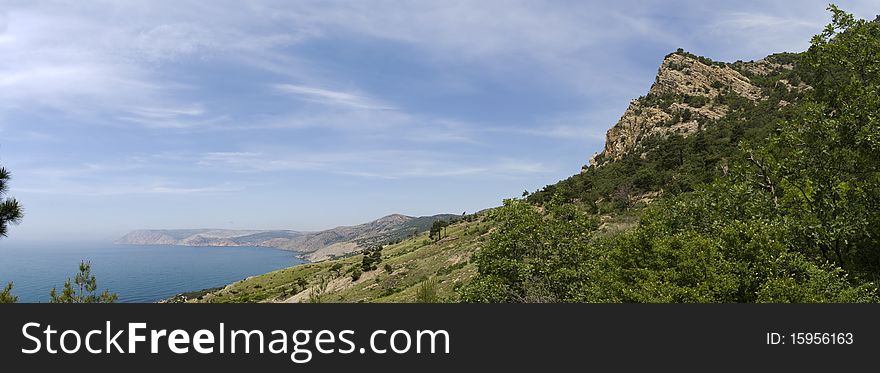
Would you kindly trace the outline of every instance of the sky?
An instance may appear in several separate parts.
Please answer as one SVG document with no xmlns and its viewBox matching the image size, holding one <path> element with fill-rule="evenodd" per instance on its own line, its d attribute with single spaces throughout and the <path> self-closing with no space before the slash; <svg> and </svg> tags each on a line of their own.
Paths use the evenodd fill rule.
<svg viewBox="0 0 880 373">
<path fill-rule="evenodd" d="M 477 211 L 575 174 L 604 143 L 604 132 L 617 121 L 631 100 L 646 93 L 665 54 L 680 48 L 721 61 L 754 60 L 779 51 L 801 51 L 830 18 L 824 1 L 642 1 L 519 1 L 513 0 L 443 1 L 0 1 L 0 164 L 12 173 L 11 193 L 25 208 L 25 218 L 4 240 L 111 240 L 135 228 L 219 228 L 316 230 L 362 223 L 395 212 L 414 216 Z M 880 12 L 874 1 L 841 1 L 836 4 L 864 19 Z"/>
</svg>

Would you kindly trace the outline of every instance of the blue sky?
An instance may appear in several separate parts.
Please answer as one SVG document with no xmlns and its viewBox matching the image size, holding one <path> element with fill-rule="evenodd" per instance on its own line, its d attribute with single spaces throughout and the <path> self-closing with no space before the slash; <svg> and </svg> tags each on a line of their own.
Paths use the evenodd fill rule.
<svg viewBox="0 0 880 373">
<path fill-rule="evenodd" d="M 0 5 L 0 164 L 12 171 L 11 193 L 26 207 L 25 220 L 9 232 L 12 240 L 110 239 L 136 228 L 242 228 L 314 230 L 364 222 L 391 213 L 418 215 L 479 210 L 574 174 L 604 142 L 604 133 L 619 118 L 629 101 L 647 91 L 663 56 L 678 47 L 722 61 L 751 60 L 779 51 L 801 51 L 828 20 L 825 1 L 601 1 L 252 1 L 4 1 Z M 870 1 L 842 1 L 837 4 L 865 19 L 880 12 Z"/>
</svg>

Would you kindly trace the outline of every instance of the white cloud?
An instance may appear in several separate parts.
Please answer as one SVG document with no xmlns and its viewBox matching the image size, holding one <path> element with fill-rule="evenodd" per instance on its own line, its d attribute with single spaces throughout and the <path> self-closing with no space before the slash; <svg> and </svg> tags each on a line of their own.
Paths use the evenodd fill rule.
<svg viewBox="0 0 880 373">
<path fill-rule="evenodd" d="M 116 159 L 109 157 L 100 161 L 76 163 L 62 167 L 56 165 L 47 167 L 41 166 L 42 162 L 33 160 L 17 167 L 16 182 L 11 186 L 16 193 L 56 195 L 107 196 L 137 194 L 186 194 L 235 192 L 244 190 L 244 185 L 227 182 L 214 182 L 188 176 L 194 169 L 191 156 L 184 154 L 168 154 L 160 153 L 155 155 L 141 156 L 127 156 Z"/>
<path fill-rule="evenodd" d="M 0 40 L 0 89 L 0 110 L 32 106 L 55 109 L 73 115 L 110 114 L 110 120 L 119 119 L 151 128 L 217 130 L 230 126 L 259 127 L 256 123 L 216 125 L 226 115 L 223 108 L 199 107 L 199 114 L 179 110 L 199 106 L 180 93 L 187 88 L 161 72 L 165 64 L 194 60 L 221 60 L 245 65 L 297 79 L 298 84 L 276 84 L 274 88 L 308 102 L 347 110 L 388 111 L 404 109 L 371 97 L 370 93 L 326 88 L 346 86 L 316 61 L 303 60 L 294 46 L 314 41 L 331 42 L 336 38 L 380 40 L 406 44 L 423 63 L 438 65 L 466 65 L 470 74 L 506 79 L 512 74 L 520 79 L 533 79 L 559 86 L 560 91 L 601 93 L 610 99 L 632 95 L 633 88 L 643 85 L 643 77 L 631 74 L 637 66 L 615 54 L 627 42 L 643 39 L 672 39 L 675 35 L 643 15 L 608 9 L 598 13 L 591 4 L 552 5 L 527 1 L 361 2 L 211 2 L 179 1 L 84 3 L 57 4 L 53 7 L 24 3 L 8 11 L 7 31 Z M 296 112 L 274 125 L 298 128 L 371 128 L 410 120 L 397 115 Z M 473 140 L 447 131 L 433 136 L 416 136 L 413 140 L 457 142 Z M 157 109 L 166 117 L 154 118 Z"/>
<path fill-rule="evenodd" d="M 317 170 L 322 168 L 325 164 L 319 157 L 297 158 L 289 158 L 283 159 L 275 157 L 270 157 L 263 153 L 257 152 L 210 152 L 200 156 L 196 162 L 198 166 L 235 172 L 269 172 L 303 170 Z"/>
<path fill-rule="evenodd" d="M 272 50 L 301 40 L 296 29 L 288 33 L 262 29 L 256 26 L 266 20 L 261 17 L 249 18 L 252 14 L 238 14 L 235 10 L 196 3 L 127 2 L 123 3 L 56 3 L 52 4 L 23 2 L 11 5 L 0 14 L 0 107 L 0 113 L 14 111 L 44 112 L 51 111 L 78 118 L 85 118 L 91 123 L 111 123 L 120 118 L 138 124 L 155 128 L 186 128 L 204 125 L 209 119 L 196 117 L 222 117 L 225 113 L 211 114 L 208 109 L 196 102 L 188 103 L 183 92 L 192 90 L 163 71 L 164 65 L 190 59 L 202 60 L 210 58 L 238 59 L 241 55 L 295 67 L 290 58 L 282 58 Z"/>
<path fill-rule="evenodd" d="M 758 31 L 766 33 L 776 31 L 783 29 L 797 28 L 801 28 L 805 27 L 815 29 L 822 26 L 822 22 L 817 22 L 807 21 L 800 18 L 785 17 L 768 14 L 740 12 L 735 12 L 726 15 L 724 18 L 714 23 L 715 27 L 725 30 L 730 31 L 736 30 L 741 31 L 747 30 L 752 31 Z"/>
<path fill-rule="evenodd" d="M 349 94 L 345 92 L 326 91 L 319 93 L 309 93 L 322 97 L 326 95 L 335 99 L 355 100 L 355 96 L 364 101 L 354 104 L 350 102 L 311 106 L 294 109 L 284 113 L 275 115 L 259 115 L 255 118 L 245 121 L 228 121 L 212 126 L 205 126 L 201 128 L 212 131 L 304 130 L 318 129 L 331 132 L 343 138 L 354 138 L 361 142 L 368 141 L 373 142 L 386 141 L 396 143 L 443 144 L 452 145 L 477 145 L 483 143 L 479 138 L 481 124 L 465 121 L 440 118 L 425 114 L 411 113 L 402 110 L 390 109 L 392 105 L 385 104 L 373 99 Z M 193 126 L 192 130 L 200 130 Z"/>
<path fill-rule="evenodd" d="M 476 161 L 468 157 L 435 151 L 415 150 L 333 150 L 319 151 L 280 149 L 270 153 L 257 151 L 211 152 L 194 157 L 198 166 L 215 171 L 249 173 L 275 173 L 293 171 L 300 171 L 357 176 L 371 178 L 399 179 L 416 178 L 451 177 L 474 175 L 510 177 L 546 172 L 548 167 L 538 162 L 506 158 L 490 157 Z"/>
<path fill-rule="evenodd" d="M 156 119 L 171 119 L 183 116 L 199 116 L 204 114 L 204 109 L 200 106 L 194 106 L 192 107 L 168 108 L 152 107 L 145 107 L 132 109 L 133 113 L 145 118 Z"/>
<path fill-rule="evenodd" d="M 6 32 L 8 24 L 8 15 L 6 11 L 2 10 L 0 10 L 0 38 L 2 38 L 2 34 Z"/>
<path fill-rule="evenodd" d="M 728 51 L 722 57 L 728 59 L 745 59 L 760 58 L 769 53 L 784 52 L 797 52 L 805 50 L 809 44 L 810 36 L 819 32 L 829 20 L 821 13 L 815 13 L 809 16 L 781 15 L 762 12 L 732 12 L 724 13 L 708 25 L 708 32 L 703 35 L 698 35 L 696 38 L 710 40 L 727 45 L 736 46 L 735 50 Z"/>
<path fill-rule="evenodd" d="M 494 0 L 478 1 L 406 2 L 380 0 L 368 2 L 298 2 L 277 11 L 279 17 L 291 19 L 293 23 L 321 30 L 320 36 L 386 40 L 411 46 L 414 53 L 437 65 L 461 65 L 477 67 L 481 75 L 501 78 L 507 74 L 531 71 L 524 78 L 542 77 L 570 90 L 587 92 L 603 91 L 607 93 L 624 88 L 630 83 L 625 78 L 634 67 L 614 55 L 614 51 L 635 40 L 669 40 L 673 35 L 645 17 L 631 16 L 627 6 L 618 6 L 596 11 L 596 5 L 583 3 L 545 3 L 529 1 L 508 1 Z"/>
<path fill-rule="evenodd" d="M 63 186 L 27 187 L 29 186 L 11 188 L 14 192 L 24 194 L 37 194 L 82 196 L 99 197 L 140 194 L 140 195 L 157 194 L 168 194 L 179 195 L 194 194 L 227 193 L 238 192 L 245 189 L 242 187 L 224 185 L 197 187 L 188 187 L 168 185 L 163 183 L 151 183 L 147 182 L 146 184 L 141 183 L 108 185 L 100 186 L 80 184 L 68 184 Z"/>
<path fill-rule="evenodd" d="M 0 55 L 5 56 L 0 62 L 0 109 L 38 112 L 52 110 L 71 116 L 85 117 L 93 119 L 114 112 L 126 112 L 129 107 L 159 106 L 168 104 L 167 92 L 177 89 L 180 84 L 164 82 L 153 78 L 149 71 L 108 51 L 101 43 L 95 43 L 96 36 L 109 32 L 87 22 L 54 15 L 35 12 L 10 12 L 7 30 L 0 44 Z"/>
<path fill-rule="evenodd" d="M 178 23 L 174 24 L 162 24 L 140 33 L 136 39 L 136 50 L 147 60 L 158 63 L 174 61 L 180 58 L 213 51 L 221 46 L 211 32 L 200 26 L 190 23 Z"/>
<path fill-rule="evenodd" d="M 306 101 L 318 103 L 330 106 L 335 106 L 353 109 L 376 110 L 394 110 L 394 108 L 380 103 L 376 100 L 358 94 L 342 91 L 335 91 L 322 88 L 291 84 L 275 84 L 273 87 L 280 92 L 296 95 Z"/>
<path fill-rule="evenodd" d="M 563 140 L 575 141 L 594 140 L 605 140 L 605 135 L 604 130 L 598 129 L 602 126 L 591 126 L 587 123 L 575 123 L 571 124 L 542 125 L 533 129 L 526 129 L 519 132 L 535 136 L 548 137 Z"/>
<path fill-rule="evenodd" d="M 534 125 L 525 124 L 513 125 L 502 127 L 493 127 L 485 130 L 491 133 L 502 133 L 549 138 L 559 141 L 572 141 L 582 143 L 602 143 L 605 139 L 606 131 L 618 121 L 626 106 L 623 102 L 622 105 L 610 105 L 606 107 L 585 112 L 563 113 L 537 118 Z"/>
<path fill-rule="evenodd" d="M 129 123 L 135 123 L 147 128 L 187 130 L 193 131 L 202 130 L 215 130 L 226 124 L 230 121 L 229 117 L 224 115 L 209 117 L 207 111 L 199 104 L 194 104 L 189 106 L 176 106 L 158 107 L 154 106 L 126 108 L 125 112 L 115 118 Z"/>
</svg>

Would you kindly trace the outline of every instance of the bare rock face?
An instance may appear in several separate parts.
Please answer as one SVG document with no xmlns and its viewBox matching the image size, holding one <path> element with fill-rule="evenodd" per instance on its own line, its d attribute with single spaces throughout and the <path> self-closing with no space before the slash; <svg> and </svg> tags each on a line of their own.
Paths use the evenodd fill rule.
<svg viewBox="0 0 880 373">
<path fill-rule="evenodd" d="M 740 95 L 755 101 L 762 97 L 761 89 L 751 84 L 750 80 L 735 70 L 723 63 L 708 65 L 703 62 L 688 55 L 673 53 L 665 58 L 660 68 L 655 82 L 648 94 L 678 93 L 684 95 L 701 95 L 707 97 L 712 97 L 718 95 L 722 89 L 727 88 Z M 720 87 L 716 82 L 721 83 Z"/>
<path fill-rule="evenodd" d="M 624 155 L 638 143 L 642 137 L 658 126 L 670 120 L 672 116 L 657 108 L 651 107 L 644 107 L 639 101 L 633 100 L 617 124 L 607 131 L 605 147 L 601 155 L 604 155 L 604 160 L 618 159 Z"/>
<path fill-rule="evenodd" d="M 688 135 L 698 131 L 709 121 L 719 119 L 728 113 L 729 107 L 723 103 L 722 96 L 735 94 L 751 101 L 758 101 L 764 99 L 761 88 L 754 85 L 748 78 L 732 68 L 727 64 L 715 63 L 681 52 L 677 52 L 667 56 L 661 64 L 655 81 L 646 96 L 632 101 L 618 123 L 607 131 L 605 148 L 599 158 L 605 161 L 619 159 L 637 146 L 641 140 L 649 136 L 667 136 L 673 134 Z M 770 71 L 778 66 L 769 66 L 770 62 L 751 62 L 756 75 L 764 71 Z M 591 166 L 601 164 L 597 160 L 592 159 Z"/>
</svg>

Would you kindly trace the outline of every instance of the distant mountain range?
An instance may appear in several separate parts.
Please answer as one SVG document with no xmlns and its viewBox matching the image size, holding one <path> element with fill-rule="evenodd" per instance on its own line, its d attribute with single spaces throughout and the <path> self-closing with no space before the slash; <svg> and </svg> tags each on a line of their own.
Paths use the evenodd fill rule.
<svg viewBox="0 0 880 373">
<path fill-rule="evenodd" d="M 116 244 L 198 246 L 252 246 L 277 248 L 297 252 L 302 258 L 312 261 L 317 261 L 342 256 L 372 246 L 398 241 L 428 230 L 435 220 L 448 220 L 458 217 L 451 214 L 417 217 L 394 214 L 366 223 L 353 226 L 344 226 L 317 232 L 305 232 L 289 230 L 249 230 L 203 229 L 135 230 L 116 240 Z"/>
</svg>

